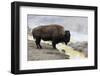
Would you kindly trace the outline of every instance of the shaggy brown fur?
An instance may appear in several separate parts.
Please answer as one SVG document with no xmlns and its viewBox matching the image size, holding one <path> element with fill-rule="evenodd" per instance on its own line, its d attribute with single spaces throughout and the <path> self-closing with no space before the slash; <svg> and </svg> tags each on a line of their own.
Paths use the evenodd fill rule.
<svg viewBox="0 0 100 76">
<path fill-rule="evenodd" d="M 42 48 L 40 44 L 41 39 L 43 39 L 44 41 L 49 41 L 50 40 L 52 41 L 52 44 L 55 49 L 55 46 L 57 43 L 59 43 L 59 42 L 65 42 L 66 44 L 68 43 L 66 41 L 69 41 L 69 40 L 66 40 L 67 38 L 65 38 L 65 36 L 69 36 L 69 38 L 68 39 L 70 38 L 70 32 L 69 35 L 67 33 L 69 32 L 69 31 L 67 33 L 64 31 L 64 28 L 61 26 L 60 25 L 52 24 L 53 25 L 39 26 L 39 27 L 37 27 L 32 30 L 32 34 L 33 36 L 36 39 L 36 45 L 37 45 L 37 48 Z M 67 34 L 67 35 L 66 35 Z"/>
</svg>

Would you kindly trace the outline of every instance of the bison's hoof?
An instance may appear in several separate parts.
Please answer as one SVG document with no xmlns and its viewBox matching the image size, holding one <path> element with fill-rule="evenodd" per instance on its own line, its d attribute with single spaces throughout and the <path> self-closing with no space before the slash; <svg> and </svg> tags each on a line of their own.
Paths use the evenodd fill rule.
<svg viewBox="0 0 100 76">
<path fill-rule="evenodd" d="M 53 47 L 53 49 L 56 49 L 56 47 Z"/>
<path fill-rule="evenodd" d="M 42 47 L 39 48 L 42 49 Z"/>
</svg>

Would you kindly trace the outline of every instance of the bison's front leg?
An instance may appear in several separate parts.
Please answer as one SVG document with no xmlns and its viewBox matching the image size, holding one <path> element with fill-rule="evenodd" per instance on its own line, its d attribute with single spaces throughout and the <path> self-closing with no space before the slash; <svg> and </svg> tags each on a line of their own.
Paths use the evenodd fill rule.
<svg viewBox="0 0 100 76">
<path fill-rule="evenodd" d="M 68 42 L 65 41 L 66 46 Z"/>
</svg>

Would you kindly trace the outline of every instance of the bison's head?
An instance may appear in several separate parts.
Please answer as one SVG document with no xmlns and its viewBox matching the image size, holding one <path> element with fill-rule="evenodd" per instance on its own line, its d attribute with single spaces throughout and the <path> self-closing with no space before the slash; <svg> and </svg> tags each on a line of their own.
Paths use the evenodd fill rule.
<svg viewBox="0 0 100 76">
<path fill-rule="evenodd" d="M 65 31 L 65 34 L 64 39 L 66 43 L 67 44 L 70 40 L 70 31 L 66 30 L 68 31 Z"/>
</svg>

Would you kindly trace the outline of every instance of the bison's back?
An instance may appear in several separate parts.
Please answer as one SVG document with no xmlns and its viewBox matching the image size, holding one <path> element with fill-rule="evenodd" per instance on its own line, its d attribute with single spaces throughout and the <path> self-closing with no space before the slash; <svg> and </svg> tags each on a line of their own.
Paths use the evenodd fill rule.
<svg viewBox="0 0 100 76">
<path fill-rule="evenodd" d="M 58 25 L 48 25 L 46 26 L 40 26 L 33 29 L 32 32 L 34 39 L 35 37 L 48 38 L 55 37 L 59 36 L 64 35 L 64 28 L 62 26 Z"/>
</svg>

